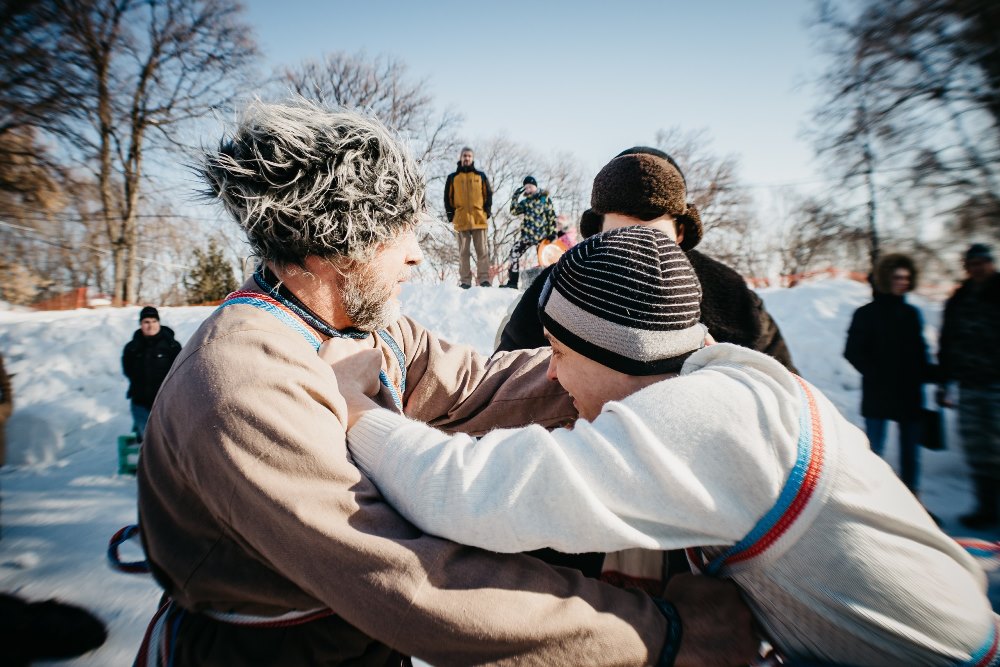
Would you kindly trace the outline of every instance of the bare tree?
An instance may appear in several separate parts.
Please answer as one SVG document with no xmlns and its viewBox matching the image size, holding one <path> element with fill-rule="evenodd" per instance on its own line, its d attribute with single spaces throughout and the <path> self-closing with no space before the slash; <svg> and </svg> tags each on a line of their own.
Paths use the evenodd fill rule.
<svg viewBox="0 0 1000 667">
<path fill-rule="evenodd" d="M 839 208 L 832 202 L 813 196 L 804 197 L 789 193 L 783 199 L 789 203 L 789 210 L 775 217 L 780 219 L 779 234 L 776 239 L 776 249 L 780 262 L 780 273 L 790 281 L 788 286 L 793 286 L 801 275 L 813 271 L 842 266 L 867 267 L 867 258 L 862 248 L 867 248 L 867 236 L 864 228 L 851 223 L 849 213 Z"/>
<path fill-rule="evenodd" d="M 257 54 L 250 28 L 242 22 L 242 9 L 234 0 L 51 0 L 64 28 L 59 44 L 45 44 L 46 48 L 60 48 L 60 56 L 69 66 L 65 76 L 79 92 L 74 101 L 79 122 L 53 128 L 77 150 L 81 163 L 93 161 L 100 204 L 99 211 L 111 255 L 114 296 L 118 302 L 136 300 L 139 276 L 139 221 L 147 152 L 157 146 L 178 146 L 184 124 L 232 101 Z"/>
<path fill-rule="evenodd" d="M 409 140 L 415 158 L 426 170 L 445 161 L 449 162 L 458 151 L 455 130 L 461 121 L 461 115 L 449 109 L 439 112 L 435 109 L 432 97 L 427 93 L 428 83 L 426 79 L 412 79 L 404 62 L 394 57 L 383 55 L 370 57 L 362 51 L 354 54 L 339 51 L 326 54 L 323 58 L 307 60 L 293 67 L 286 67 L 277 79 L 284 87 L 305 98 L 326 104 L 365 111 L 374 115 Z"/>
<path fill-rule="evenodd" d="M 882 202 L 925 198 L 925 204 L 949 213 L 957 223 L 968 202 L 995 200 L 1000 192 L 997 171 L 1000 147 L 1000 11 L 995 4 L 978 0 L 862 0 L 851 14 L 842 5 L 820 0 L 816 20 L 829 65 L 819 82 L 824 95 L 814 116 L 814 132 L 818 153 L 827 157 L 833 173 L 841 175 L 848 197 L 867 201 L 872 258 L 878 254 L 879 235 L 887 231 L 882 214 Z"/>
<path fill-rule="evenodd" d="M 511 198 L 515 189 L 521 185 L 525 176 L 531 175 L 535 177 L 541 189 L 548 192 L 558 212 L 575 224 L 583 210 L 589 205 L 590 184 L 579 161 L 571 153 L 560 153 L 549 156 L 541 156 L 527 147 L 502 136 L 468 143 L 475 149 L 475 165 L 488 176 L 494 192 L 492 214 L 489 221 L 488 250 L 491 264 L 498 273 L 504 271 L 511 247 L 518 238 L 521 220 L 510 213 Z M 457 273 L 458 257 L 453 228 L 450 223 L 424 225 L 421 243 L 428 266 L 425 270 L 442 280 L 452 277 Z M 446 219 L 443 207 L 443 190 L 432 187 L 429 194 L 429 201 L 437 220 Z M 530 267 L 530 257 L 526 265 Z"/>
<path fill-rule="evenodd" d="M 8 0 L 0 5 L 0 137 L 11 131 L 22 131 L 28 128 L 60 126 L 74 112 L 76 103 L 69 63 L 63 56 L 66 33 L 56 3 L 36 0 Z"/>
<path fill-rule="evenodd" d="M 680 165 L 686 181 L 689 201 L 697 206 L 706 234 L 698 250 L 705 250 L 744 275 L 753 275 L 762 271 L 766 254 L 756 221 L 754 200 L 739 179 L 739 160 L 734 154 L 718 155 L 712 148 L 712 141 L 706 129 L 688 130 L 675 126 L 657 132 L 654 145 L 667 153 Z"/>
</svg>

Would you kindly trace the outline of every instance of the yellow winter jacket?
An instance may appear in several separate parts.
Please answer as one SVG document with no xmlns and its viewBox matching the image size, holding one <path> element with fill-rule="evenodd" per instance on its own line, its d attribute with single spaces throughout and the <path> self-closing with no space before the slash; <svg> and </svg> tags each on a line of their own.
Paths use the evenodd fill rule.
<svg viewBox="0 0 1000 667">
<path fill-rule="evenodd" d="M 453 223 L 456 233 L 476 229 L 486 229 L 488 225 L 487 221 L 491 214 L 493 191 L 486 176 L 483 172 L 476 170 L 474 164 L 467 167 L 459 166 L 457 170 L 448 176 L 444 191 L 445 207 L 449 220 Z"/>
</svg>

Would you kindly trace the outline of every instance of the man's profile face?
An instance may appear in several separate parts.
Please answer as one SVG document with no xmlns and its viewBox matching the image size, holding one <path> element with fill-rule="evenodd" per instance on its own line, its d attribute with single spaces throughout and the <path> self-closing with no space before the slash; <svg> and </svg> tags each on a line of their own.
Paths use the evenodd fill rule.
<svg viewBox="0 0 1000 667">
<path fill-rule="evenodd" d="M 896 269 L 891 276 L 891 287 L 890 285 L 891 294 L 895 296 L 901 296 L 910 290 L 912 282 L 912 276 L 909 270 L 901 267 Z"/>
<path fill-rule="evenodd" d="M 412 267 L 422 262 L 422 253 L 417 242 L 415 231 L 411 227 L 379 248 L 372 260 L 344 274 L 341 289 L 345 312 L 355 327 L 363 331 L 372 332 L 388 326 L 400 317 L 400 304 L 399 300 L 402 284 L 409 279 Z"/>
<path fill-rule="evenodd" d="M 995 266 L 993 262 L 986 258 L 980 257 L 965 260 L 964 266 L 969 278 L 974 282 L 983 282 L 995 273 Z"/>
<path fill-rule="evenodd" d="M 474 160 L 474 155 L 472 151 L 463 151 L 460 155 L 460 163 L 463 167 L 467 167 L 472 165 Z"/>
<path fill-rule="evenodd" d="M 604 405 L 611 400 L 618 400 L 632 393 L 633 387 L 629 381 L 630 376 L 605 366 L 577 352 L 564 344 L 546 331 L 545 335 L 550 343 L 552 351 L 547 374 L 549 380 L 558 382 L 572 397 L 574 406 L 582 418 L 592 421 L 599 415 Z"/>
<path fill-rule="evenodd" d="M 652 228 L 662 232 L 679 245 L 683 239 L 683 226 L 677 224 L 673 216 L 666 214 L 653 220 L 645 221 L 638 218 L 617 213 L 605 213 L 603 219 L 602 232 L 629 226 L 643 226 Z"/>
<path fill-rule="evenodd" d="M 151 317 L 141 319 L 140 324 L 140 329 L 143 336 L 150 337 L 157 335 L 161 328 L 159 320 Z"/>
</svg>

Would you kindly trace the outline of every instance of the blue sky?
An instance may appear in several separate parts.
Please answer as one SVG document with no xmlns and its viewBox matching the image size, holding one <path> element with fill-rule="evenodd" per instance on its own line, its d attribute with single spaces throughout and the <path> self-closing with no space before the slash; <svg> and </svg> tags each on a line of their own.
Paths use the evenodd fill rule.
<svg viewBox="0 0 1000 667">
<path fill-rule="evenodd" d="M 540 152 L 569 151 L 593 173 L 624 147 L 652 142 L 657 129 L 678 125 L 686 129 L 707 128 L 716 153 L 735 153 L 741 158 L 743 182 L 757 187 L 801 182 L 809 190 L 823 177 L 814 166 L 810 144 L 799 137 L 811 104 L 807 86 L 800 85 L 818 72 L 821 64 L 805 24 L 813 4 L 804 0 L 663 2 L 413 2 L 317 0 L 251 0 L 246 6 L 269 66 L 288 64 L 336 50 L 394 55 L 406 62 L 414 78 L 426 77 L 437 106 L 451 106 L 463 114 L 462 139 L 468 142 L 503 134 Z"/>
</svg>

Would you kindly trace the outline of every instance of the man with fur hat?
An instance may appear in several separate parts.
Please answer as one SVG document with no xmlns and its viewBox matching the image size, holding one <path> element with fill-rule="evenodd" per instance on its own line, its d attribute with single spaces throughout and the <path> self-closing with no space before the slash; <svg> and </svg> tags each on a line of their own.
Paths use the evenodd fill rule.
<svg viewBox="0 0 1000 667">
<path fill-rule="evenodd" d="M 520 257 L 529 249 L 537 245 L 544 240 L 553 241 L 556 237 L 557 216 L 548 191 L 539 189 L 536 180 L 533 176 L 526 176 L 523 181 L 522 186 L 515 190 L 511 199 L 510 214 L 523 217 L 518 241 L 513 245 L 509 258 L 509 275 L 507 283 L 501 286 L 517 289 L 519 280 Z M 523 192 L 524 198 L 519 198 Z"/>
<path fill-rule="evenodd" d="M 317 352 L 332 340 L 379 357 L 369 372 L 380 388 L 376 404 L 444 428 L 474 434 L 534 422 L 555 425 L 575 416 L 569 397 L 546 379 L 546 351 L 512 353 L 489 363 L 467 346 L 451 345 L 400 313 L 400 287 L 421 257 L 414 230 L 425 213 L 425 185 L 417 166 L 396 136 L 374 118 L 299 101 L 291 104 L 253 103 L 218 149 L 206 152 L 200 171 L 211 191 L 243 229 L 261 262 L 255 274 L 200 325 L 164 383 L 150 419 L 138 473 L 139 507 L 143 541 L 154 574 L 168 600 L 154 619 L 136 664 L 214 667 L 233 665 L 401 665 L 413 654 L 433 664 L 614 665 L 668 664 L 680 646 L 677 664 L 737 664 L 750 654 L 749 614 L 741 612 L 736 587 L 720 589 L 721 582 L 685 582 L 670 592 L 673 603 L 616 589 L 525 556 L 500 556 L 422 534 L 393 510 L 351 460 L 346 449 L 346 406 L 338 386 L 350 379 L 332 370 Z"/>
<path fill-rule="evenodd" d="M 462 147 L 456 171 L 447 176 L 444 191 L 444 202 L 448 220 L 453 224 L 458 242 L 460 287 L 467 289 L 472 286 L 471 252 L 474 246 L 476 257 L 476 283 L 484 287 L 490 287 L 488 245 L 487 240 L 488 220 L 491 216 L 493 191 L 485 173 L 476 169 L 473 150 L 469 147 Z"/>
<path fill-rule="evenodd" d="M 744 279 L 732 269 L 694 249 L 702 239 L 703 232 L 700 217 L 695 207 L 688 204 L 686 181 L 676 162 L 667 154 L 655 148 L 634 147 L 620 153 L 601 170 L 594 179 L 589 216 L 603 216 L 602 224 L 605 231 L 626 225 L 643 225 L 658 229 L 674 239 L 686 254 L 703 287 L 702 320 L 717 341 L 734 343 L 764 352 L 794 371 L 791 355 L 778 327 L 757 295 L 747 287 Z M 537 295 L 548 273 L 547 269 L 526 292 L 504 329 L 497 351 L 527 348 L 545 344 L 535 306 Z"/>
<path fill-rule="evenodd" d="M 936 367 L 930 364 L 920 311 L 905 301 L 905 294 L 916 288 L 918 273 L 912 258 L 902 254 L 887 254 L 879 260 L 873 275 L 874 299 L 854 312 L 848 333 L 844 356 L 862 376 L 862 398 L 861 411 L 872 450 L 879 456 L 883 455 L 888 421 L 894 421 L 898 424 L 901 480 L 914 494 L 918 493 L 921 411 L 923 407 L 923 384 L 936 381 Z"/>
<path fill-rule="evenodd" d="M 130 399 L 134 433 L 138 442 L 142 442 L 146 426 L 154 400 L 175 359 L 180 354 L 182 348 L 171 328 L 161 325 L 157 308 L 151 306 L 146 306 L 141 309 L 139 316 L 140 328 L 135 331 L 131 340 L 125 345 L 122 356 L 123 373 L 129 379 L 129 386 L 126 397 Z"/>
<path fill-rule="evenodd" d="M 533 427 L 494 430 L 478 440 L 450 434 L 380 408 L 366 396 L 378 388 L 361 369 L 378 362 L 374 355 L 352 355 L 333 365 L 338 374 L 353 368 L 351 383 L 341 386 L 347 406 L 348 439 L 353 458 L 403 516 L 430 533 L 500 552 L 550 547 L 569 553 L 598 550 L 688 548 L 691 562 L 704 573 L 734 579 L 742 588 L 766 635 L 788 664 L 878 666 L 997 664 L 997 618 L 986 595 L 986 577 L 974 560 L 936 525 L 887 465 L 872 453 L 864 436 L 816 389 L 768 356 L 733 344 L 713 344 L 699 318 L 700 287 L 679 246 L 657 230 L 632 225 L 597 235 L 566 252 L 550 275 L 537 307 L 553 349 L 547 373 L 570 393 L 581 416 L 572 429 Z"/>
<path fill-rule="evenodd" d="M 959 386 L 958 406 L 959 426 L 965 456 L 972 474 L 976 503 L 975 509 L 959 519 L 964 526 L 974 529 L 988 528 L 1000 521 L 1000 390 L 1000 275 L 996 271 L 993 254 L 987 245 L 976 243 L 969 247 L 964 258 L 964 267 L 968 277 L 946 303 L 939 341 L 939 360 L 942 378 L 947 381 L 957 381 Z M 939 402 L 950 407 L 943 397 L 945 392 L 939 390 Z"/>
</svg>

